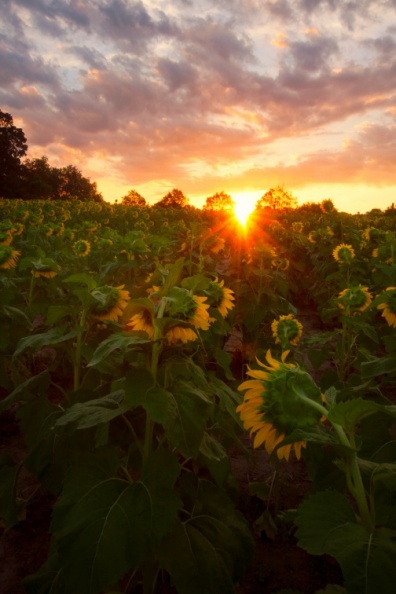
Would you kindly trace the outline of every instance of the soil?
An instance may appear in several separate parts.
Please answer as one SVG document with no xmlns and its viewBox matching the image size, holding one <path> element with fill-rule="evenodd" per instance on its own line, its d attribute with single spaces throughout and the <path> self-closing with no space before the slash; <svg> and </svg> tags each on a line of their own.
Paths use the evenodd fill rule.
<svg viewBox="0 0 396 594">
<path fill-rule="evenodd" d="M 255 552 L 244 577 L 236 587 L 236 594 L 273 594 L 283 589 L 310 594 L 325 588 L 327 584 L 342 584 L 342 577 L 339 567 L 333 559 L 327 556 L 313 557 L 297 546 L 292 522 L 288 520 L 289 510 L 296 509 L 302 500 L 310 491 L 311 484 L 303 462 L 291 457 L 289 462 L 282 461 L 276 469 L 263 449 L 252 450 L 248 436 L 244 442 L 249 455 L 244 454 L 240 448 L 230 452 L 231 465 L 239 490 L 239 507 L 252 526 L 255 543 Z M 38 485 L 35 477 L 23 468 L 18 483 L 18 496 L 29 501 L 25 514 L 16 525 L 7 531 L 0 526 L 0 594 L 27 594 L 22 585 L 23 578 L 36 572 L 47 558 L 50 538 L 49 530 L 53 497 Z M 0 456 L 6 451 L 14 461 L 23 460 L 26 449 L 12 410 L 0 414 Z M 304 325 L 312 332 L 319 323 L 313 312 L 301 312 Z M 258 484 L 269 493 L 267 497 L 259 497 L 251 492 L 251 484 Z"/>
</svg>

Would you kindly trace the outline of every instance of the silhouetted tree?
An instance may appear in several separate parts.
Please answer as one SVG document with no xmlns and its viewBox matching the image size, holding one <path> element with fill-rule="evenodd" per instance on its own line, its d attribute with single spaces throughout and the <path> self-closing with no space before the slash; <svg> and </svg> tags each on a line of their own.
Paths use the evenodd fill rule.
<svg viewBox="0 0 396 594">
<path fill-rule="evenodd" d="M 77 167 L 69 165 L 59 170 L 60 181 L 59 196 L 60 199 L 76 199 L 82 201 L 94 201 L 99 202 L 103 201 L 103 197 L 101 193 L 98 192 L 96 182 L 91 182 L 89 178 L 84 177 Z"/>
<path fill-rule="evenodd" d="M 320 214 L 323 212 L 321 206 L 321 204 L 316 202 L 306 202 L 299 206 L 295 209 L 299 212 L 306 213 L 316 213 Z"/>
<path fill-rule="evenodd" d="M 44 156 L 39 159 L 26 160 L 23 166 L 23 177 L 24 181 L 23 192 L 23 198 L 28 199 L 61 200 L 102 201 L 103 197 L 97 190 L 96 182 L 91 182 L 89 178 L 85 178 L 75 166 L 70 165 L 63 168 L 51 167 L 48 162 L 48 158 Z"/>
<path fill-rule="evenodd" d="M 281 186 L 278 185 L 274 188 L 272 188 L 265 193 L 256 203 L 256 209 L 261 209 L 267 207 L 278 210 L 288 208 L 297 208 L 297 200 L 292 194 L 292 193 L 286 190 Z"/>
<path fill-rule="evenodd" d="M 183 192 L 178 189 L 174 188 L 163 197 L 159 202 L 155 203 L 155 207 L 180 208 L 185 208 L 189 206 L 189 200 L 184 196 Z"/>
<path fill-rule="evenodd" d="M 133 206 L 142 207 L 147 206 L 147 203 L 144 197 L 139 194 L 136 190 L 133 189 L 128 192 L 128 194 L 123 197 L 122 198 L 121 203 L 128 206 Z"/>
<path fill-rule="evenodd" d="M 0 197 L 9 198 L 15 198 L 20 197 L 21 191 L 21 158 L 25 156 L 28 148 L 23 130 L 13 125 L 13 116 L 0 110 Z"/>
<path fill-rule="evenodd" d="M 32 159 L 26 159 L 23 165 L 23 188 L 22 197 L 27 200 L 32 199 L 37 199 L 50 200 L 57 199 L 59 195 L 60 180 L 59 171 L 51 167 L 46 156 L 40 158 Z"/>
<path fill-rule="evenodd" d="M 212 196 L 206 198 L 205 206 L 203 206 L 203 210 L 212 211 L 224 211 L 228 212 L 233 210 L 235 203 L 233 199 L 229 195 L 222 191 L 216 193 Z"/>
</svg>

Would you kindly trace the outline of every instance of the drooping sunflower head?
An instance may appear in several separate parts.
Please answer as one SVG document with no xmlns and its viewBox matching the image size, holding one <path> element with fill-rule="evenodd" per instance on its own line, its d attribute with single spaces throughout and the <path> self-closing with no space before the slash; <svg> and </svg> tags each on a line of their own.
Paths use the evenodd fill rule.
<svg viewBox="0 0 396 594">
<path fill-rule="evenodd" d="M 281 315 L 278 320 L 273 320 L 271 327 L 276 344 L 280 344 L 283 350 L 284 349 L 290 348 L 290 345 L 296 346 L 300 341 L 303 329 L 302 324 L 295 318 L 293 314 Z"/>
<path fill-rule="evenodd" d="M 211 305 L 216 308 L 222 317 L 225 318 L 230 310 L 234 307 L 233 301 L 235 300 L 234 293 L 230 288 L 224 287 L 224 280 L 220 281 L 216 279 L 210 282 L 206 291 Z"/>
<path fill-rule="evenodd" d="M 129 292 L 130 291 L 124 290 L 124 285 L 116 287 L 107 285 L 100 287 L 98 287 L 91 291 L 91 296 L 93 297 L 94 301 L 91 312 L 94 317 L 99 319 L 112 321 L 116 322 L 122 314 L 130 297 Z"/>
<path fill-rule="evenodd" d="M 85 240 L 77 240 L 73 245 L 73 249 L 74 253 L 78 256 L 86 256 L 90 253 L 91 249 L 91 247 L 90 242 L 89 242 Z"/>
<path fill-rule="evenodd" d="M 20 251 L 15 250 L 9 245 L 0 245 L 0 268 L 7 269 L 15 268 L 20 255 Z"/>
<path fill-rule="evenodd" d="M 11 244 L 13 237 L 11 230 L 1 230 L 0 228 L 0 245 L 4 246 L 8 246 Z"/>
<path fill-rule="evenodd" d="M 337 299 L 337 304 L 340 309 L 344 310 L 347 315 L 353 315 L 362 312 L 368 308 L 372 301 L 372 296 L 368 290 L 368 288 L 360 285 L 347 288 L 340 292 Z"/>
<path fill-rule="evenodd" d="M 17 236 L 22 234 L 24 230 L 24 227 L 22 223 L 16 222 L 13 225 L 12 231 L 13 235 Z"/>
<path fill-rule="evenodd" d="M 373 250 L 372 254 L 373 258 L 374 258 L 380 262 L 392 265 L 395 263 L 396 257 L 396 241 L 387 241 Z"/>
<path fill-rule="evenodd" d="M 209 330 L 210 322 L 208 310 L 210 305 L 206 303 L 208 297 L 195 295 L 190 291 L 180 287 L 174 287 L 167 293 L 167 302 L 166 315 L 173 318 L 177 318 L 192 324 L 196 329 Z"/>
<path fill-rule="evenodd" d="M 290 262 L 288 258 L 279 257 L 275 258 L 271 261 L 271 263 L 273 268 L 279 271 L 284 272 L 289 269 Z"/>
<path fill-rule="evenodd" d="M 378 304 L 377 308 L 383 310 L 382 315 L 390 327 L 396 328 L 396 287 L 388 287 L 385 291 L 381 296 L 381 303 Z"/>
<path fill-rule="evenodd" d="M 57 264 L 53 259 L 44 257 L 40 257 L 40 258 L 36 260 L 32 260 L 32 273 L 35 278 L 43 277 L 44 278 L 54 278 L 59 270 L 59 266 Z"/>
<path fill-rule="evenodd" d="M 270 455 L 279 443 L 297 429 L 307 429 L 318 424 L 322 416 L 320 412 L 309 403 L 309 400 L 322 405 L 323 398 L 320 390 L 309 374 L 293 364 L 287 364 L 285 360 L 289 351 L 284 351 L 281 361 L 274 360 L 268 350 L 266 357 L 268 366 L 256 360 L 260 367 L 264 369 L 249 369 L 247 373 L 252 379 L 245 381 L 239 386 L 238 391 L 246 390 L 242 404 L 236 408 L 239 413 L 245 429 L 250 431 L 250 435 L 255 437 L 252 445 L 256 448 L 263 444 Z M 301 449 L 306 443 L 302 441 L 298 441 L 281 447 L 277 451 L 277 457 L 288 460 L 291 450 L 295 451 L 297 458 L 301 456 Z"/>
<path fill-rule="evenodd" d="M 131 317 L 126 323 L 125 326 L 126 331 L 140 331 L 145 332 L 148 336 L 150 340 L 154 338 L 154 331 L 153 316 L 151 311 L 147 308 L 143 308 L 133 315 Z"/>
<path fill-rule="evenodd" d="M 339 244 L 333 251 L 333 256 L 336 261 L 340 264 L 350 264 L 355 257 L 355 253 L 351 245 L 343 244 Z"/>
</svg>

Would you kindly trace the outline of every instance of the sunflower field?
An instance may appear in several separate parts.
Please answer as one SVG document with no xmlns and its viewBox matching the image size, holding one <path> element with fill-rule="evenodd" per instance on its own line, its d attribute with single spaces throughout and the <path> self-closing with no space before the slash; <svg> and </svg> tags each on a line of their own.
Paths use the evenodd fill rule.
<svg viewBox="0 0 396 594">
<path fill-rule="evenodd" d="M 17 423 L 20 446 L 14 450 L 0 431 L 0 513 L 3 538 L 24 525 L 36 500 L 45 498 L 52 511 L 42 565 L 23 577 L 22 592 L 29 594 L 244 594 L 244 580 L 255 553 L 258 533 L 275 541 L 281 526 L 312 558 L 331 558 L 341 577 L 337 583 L 323 583 L 321 593 L 393 594 L 396 575 L 396 216 L 388 213 L 352 215 L 335 211 L 324 201 L 322 213 L 298 211 L 255 211 L 245 229 L 227 213 L 73 201 L 0 200 L 0 414 Z M 310 488 L 293 509 L 269 506 L 277 470 L 290 462 L 304 466 Z M 250 481 L 243 502 L 231 458 L 237 452 L 248 461 L 260 449 L 274 470 L 267 484 Z M 259 507 L 257 518 L 246 512 L 249 497 Z M 259 593 L 275 592 L 263 586 Z M 297 588 L 281 591 L 297 594 Z"/>
</svg>

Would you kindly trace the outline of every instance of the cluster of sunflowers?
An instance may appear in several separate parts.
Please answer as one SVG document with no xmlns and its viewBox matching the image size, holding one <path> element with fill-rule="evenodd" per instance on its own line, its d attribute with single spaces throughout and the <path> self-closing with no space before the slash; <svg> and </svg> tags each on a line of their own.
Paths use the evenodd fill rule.
<svg viewBox="0 0 396 594">
<path fill-rule="evenodd" d="M 337 299 L 339 308 L 343 310 L 348 315 L 355 315 L 368 309 L 373 301 L 373 296 L 368 287 L 358 284 L 347 288 L 340 292 Z M 396 287 L 389 286 L 375 298 L 375 302 L 378 309 L 382 311 L 382 315 L 390 327 L 396 327 Z M 350 266 L 356 256 L 355 251 L 351 245 L 342 243 L 333 250 L 333 257 L 341 267 L 346 267 Z M 373 250 L 373 257 L 378 257 L 379 253 L 379 247 Z M 370 236 L 367 230 L 366 229 L 365 238 Z"/>
<path fill-rule="evenodd" d="M 130 332 L 137 331 L 145 332 L 150 339 L 164 338 L 168 344 L 183 343 L 197 340 L 199 335 L 198 330 L 206 331 L 215 320 L 210 314 L 210 308 L 214 307 L 224 319 L 233 307 L 235 298 L 232 290 L 224 286 L 224 281 L 216 279 L 210 281 L 205 291 L 206 295 L 195 295 L 192 291 L 182 287 L 174 286 L 165 291 L 156 285 L 148 289 L 149 300 L 143 304 L 138 304 L 136 312 L 125 323 L 126 330 Z M 162 325 L 158 324 L 158 319 L 162 319 Z"/>
</svg>

